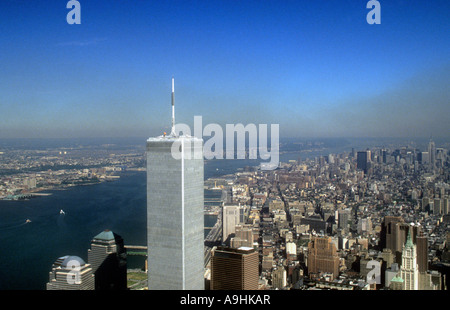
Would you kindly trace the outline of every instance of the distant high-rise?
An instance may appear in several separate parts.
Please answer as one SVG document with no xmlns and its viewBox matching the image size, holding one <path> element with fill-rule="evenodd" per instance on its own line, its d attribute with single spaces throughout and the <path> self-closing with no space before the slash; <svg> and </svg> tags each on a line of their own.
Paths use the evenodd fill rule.
<svg viewBox="0 0 450 310">
<path fill-rule="evenodd" d="M 68 255 L 58 258 L 52 266 L 52 269 L 49 274 L 49 281 L 46 286 L 47 290 L 95 290 L 94 275 L 90 264 L 86 264 L 84 260 L 77 256 Z"/>
<path fill-rule="evenodd" d="M 365 234 L 370 234 L 372 231 L 372 223 L 370 217 L 366 217 L 368 218 L 363 218 L 359 219 L 357 226 L 358 232 L 358 234 L 362 235 Z"/>
<path fill-rule="evenodd" d="M 429 163 L 429 153 L 427 152 L 419 152 L 417 158 L 418 156 L 418 160 L 420 164 L 424 165 Z"/>
<path fill-rule="evenodd" d="M 124 247 L 123 239 L 118 235 L 109 230 L 105 230 L 94 237 L 91 243 L 91 249 L 88 249 L 88 261 L 92 267 L 95 278 L 95 290 L 127 290 L 127 274 L 126 251 Z"/>
<path fill-rule="evenodd" d="M 433 204 L 433 214 L 438 215 L 443 213 L 443 201 L 439 198 L 435 198 Z"/>
<path fill-rule="evenodd" d="M 349 209 L 343 209 L 338 211 L 338 227 L 341 229 L 345 229 L 349 227 L 349 222 L 351 219 L 351 210 Z"/>
<path fill-rule="evenodd" d="M 147 233 L 148 255 L 148 289 L 153 290 L 204 290 L 204 285 L 204 185 L 203 140 L 198 138 L 184 135 L 179 137 L 174 130 L 174 85 L 172 79 L 172 131 L 170 135 L 165 135 L 147 139 Z"/>
<path fill-rule="evenodd" d="M 365 151 L 361 151 L 357 152 L 357 169 L 359 170 L 363 170 L 365 174 L 367 174 L 370 167 L 370 160 L 371 154 L 369 150 Z"/>
<path fill-rule="evenodd" d="M 211 266 L 211 290 L 258 290 L 259 272 L 259 253 L 252 248 L 243 247 L 236 249 L 221 247 L 216 247 L 212 249 Z"/>
<path fill-rule="evenodd" d="M 387 163 L 387 159 L 388 153 L 386 149 L 382 149 L 381 151 L 381 155 L 382 161 L 383 163 Z"/>
<path fill-rule="evenodd" d="M 436 149 L 434 141 L 433 142 L 431 138 L 428 145 L 429 163 L 431 171 L 432 170 L 434 170 L 436 163 Z"/>
</svg>

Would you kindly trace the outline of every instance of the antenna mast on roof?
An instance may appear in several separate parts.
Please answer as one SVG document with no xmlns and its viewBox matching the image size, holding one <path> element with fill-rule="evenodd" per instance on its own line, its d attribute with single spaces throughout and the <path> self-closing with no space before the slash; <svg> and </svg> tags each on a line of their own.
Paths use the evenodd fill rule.
<svg viewBox="0 0 450 310">
<path fill-rule="evenodd" d="M 174 100 L 174 78 L 172 78 L 172 94 L 171 98 L 172 106 L 172 124 L 171 135 L 173 136 L 177 135 L 175 133 L 175 117 Z"/>
</svg>

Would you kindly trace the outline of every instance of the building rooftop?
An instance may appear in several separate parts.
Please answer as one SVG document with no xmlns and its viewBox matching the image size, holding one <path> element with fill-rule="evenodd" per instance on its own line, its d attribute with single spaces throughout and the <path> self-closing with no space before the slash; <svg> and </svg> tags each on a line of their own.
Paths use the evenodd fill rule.
<svg viewBox="0 0 450 310">
<path fill-rule="evenodd" d="M 71 269 L 75 266 L 76 267 L 78 267 L 86 265 L 85 261 L 81 258 L 77 256 L 70 255 L 66 255 L 57 259 L 54 264 L 54 266 L 59 267 L 66 269 Z"/>
<path fill-rule="evenodd" d="M 94 239 L 98 239 L 107 241 L 114 240 L 115 240 L 114 234 L 111 230 L 107 229 L 106 229 L 94 237 Z"/>
</svg>

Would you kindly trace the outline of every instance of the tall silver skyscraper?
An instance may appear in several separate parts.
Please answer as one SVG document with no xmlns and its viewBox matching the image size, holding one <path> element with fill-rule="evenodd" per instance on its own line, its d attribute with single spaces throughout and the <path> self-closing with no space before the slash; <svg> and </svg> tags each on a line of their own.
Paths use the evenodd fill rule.
<svg viewBox="0 0 450 310">
<path fill-rule="evenodd" d="M 430 140 L 428 146 L 429 162 L 430 170 L 434 170 L 436 165 L 436 149 L 434 141 L 430 138 Z"/>
<path fill-rule="evenodd" d="M 171 134 L 147 139 L 147 232 L 148 254 L 148 290 L 204 290 L 204 181 L 203 140 L 198 138 L 184 135 L 179 137 L 175 132 L 174 115 L 174 85 L 172 79 L 172 129 Z"/>
</svg>

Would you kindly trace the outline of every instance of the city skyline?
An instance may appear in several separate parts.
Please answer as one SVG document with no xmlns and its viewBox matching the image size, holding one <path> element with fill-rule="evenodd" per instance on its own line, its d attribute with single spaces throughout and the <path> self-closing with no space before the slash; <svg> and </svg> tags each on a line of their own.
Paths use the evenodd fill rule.
<svg viewBox="0 0 450 310">
<path fill-rule="evenodd" d="M 431 165 L 428 149 L 434 149 L 431 142 L 429 146 L 421 149 L 401 145 L 389 150 L 382 147 L 370 148 L 370 165 L 366 171 L 360 170 L 357 150 L 327 150 L 320 154 L 292 154 L 293 160 L 285 159 L 276 171 L 262 171 L 238 164 L 229 172 L 221 170 L 230 164 L 212 166 L 205 164 L 205 189 L 219 192 L 204 200 L 205 214 L 217 214 L 216 224 L 197 225 L 211 230 L 205 238 L 205 263 L 211 258 L 207 252 L 218 242 L 227 242 L 220 236 L 232 218 L 239 214 L 239 222 L 235 221 L 235 236 L 230 238 L 230 246 L 234 248 L 251 246 L 260 250 L 262 271 L 257 286 L 266 289 L 332 289 L 371 290 L 375 288 L 369 281 L 370 266 L 379 266 L 381 279 L 374 278 L 378 289 L 406 289 L 406 271 L 415 274 L 418 268 L 418 290 L 445 289 L 448 285 L 448 223 L 449 215 L 448 191 L 448 149 L 436 148 L 435 164 Z M 40 157 L 55 163 L 51 169 L 38 172 L 31 168 L 39 161 L 32 152 L 14 151 L 5 149 L 3 168 L 13 168 L 13 174 L 6 173 L 0 181 L 0 191 L 19 194 L 20 188 L 29 193 L 43 191 L 52 193 L 28 201 L 6 197 L 2 204 L 2 241 L 8 250 L 2 260 L 13 267 L 1 269 L 8 280 L 6 288 L 34 286 L 29 281 L 12 271 L 15 265 L 23 271 L 22 261 L 14 259 L 17 248 L 23 250 L 23 260 L 32 257 L 25 273 L 44 274 L 43 281 L 35 281 L 38 289 L 49 280 L 48 272 L 52 263 L 63 255 L 78 255 L 85 253 L 88 242 L 99 229 L 108 228 L 123 235 L 130 249 L 144 243 L 146 200 L 145 182 L 147 173 L 142 170 L 144 154 L 124 149 L 113 157 L 103 152 L 104 169 L 95 168 L 99 164 L 88 156 L 72 169 L 60 170 L 61 164 L 66 165 L 80 156 L 69 150 L 65 156 L 50 156 L 56 150 L 36 150 Z M 325 234 L 330 237 L 339 253 L 339 279 L 332 280 L 335 274 L 325 270 L 314 274 L 307 246 L 313 237 Z M 406 270 L 402 261 L 402 246 L 406 243 L 409 230 L 416 250 L 417 269 Z M 77 180 L 92 181 L 108 171 L 118 175 L 114 182 L 94 183 L 90 186 L 76 186 Z M 36 241 L 35 235 L 45 235 L 58 228 L 58 238 L 43 238 L 41 247 L 27 247 Z M 239 207 L 239 212 L 230 214 L 222 205 L 225 201 Z M 166 170 L 167 166 L 162 162 L 151 160 L 152 169 Z M 161 181 L 159 185 L 164 191 L 178 190 Z M 145 283 L 133 281 L 130 289 L 141 289 Z M 214 274 L 205 273 L 206 284 L 214 281 Z M 58 185 L 72 184 L 71 188 L 60 192 Z M 14 217 L 21 218 L 26 214 L 30 221 L 15 222 Z M 88 154 L 100 154 L 97 150 L 87 147 Z M 328 255 L 323 252 L 317 263 L 325 261 Z M 135 271 L 129 269 L 127 275 L 135 278 Z M 28 175 L 19 172 L 26 167 L 30 170 Z M 90 264 L 89 256 L 78 256 Z M 173 200 L 170 195 L 164 195 L 166 202 Z M 64 202 L 64 214 L 60 209 L 62 198 Z M 152 139 L 157 141 L 169 138 L 160 137 Z M 77 233 L 77 240 L 73 240 L 73 232 Z M 123 173 L 120 167 L 129 166 Z M 50 176 L 58 176 L 62 183 Z M 31 228 L 34 234 L 26 234 Z M 41 253 L 40 248 L 49 249 Z"/>
<path fill-rule="evenodd" d="M 66 20 L 68 11 L 65 0 L 60 4 L 47 1 L 4 1 L 0 6 L 1 47 L 0 94 L 2 110 L 0 117 L 0 138 L 36 138 L 157 136 L 170 129 L 170 78 L 177 78 L 177 122 L 191 124 L 195 115 L 201 115 L 206 123 L 273 123 L 280 124 L 280 137 L 421 137 L 446 138 L 450 129 L 447 116 L 450 112 L 448 84 L 449 77 L 448 2 L 436 1 L 432 7 L 424 1 L 381 1 L 381 24 L 368 25 L 366 1 L 312 2 L 291 1 L 243 2 L 210 1 L 206 2 L 177 1 L 161 2 L 147 1 L 120 3 L 113 1 L 98 1 L 94 3 L 81 0 L 81 25 L 69 25 Z"/>
</svg>

